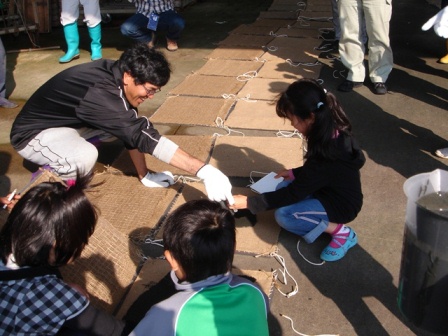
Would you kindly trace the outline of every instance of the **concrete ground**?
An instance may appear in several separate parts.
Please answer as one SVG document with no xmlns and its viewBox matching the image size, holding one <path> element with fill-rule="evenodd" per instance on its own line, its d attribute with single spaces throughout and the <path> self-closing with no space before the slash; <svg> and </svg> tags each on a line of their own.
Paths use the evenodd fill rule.
<svg viewBox="0 0 448 336">
<path fill-rule="evenodd" d="M 327 89 L 337 95 L 352 121 L 354 131 L 367 157 L 367 163 L 361 171 L 365 203 L 357 219 L 350 224 L 359 235 L 359 243 L 340 261 L 319 266 L 308 263 L 297 251 L 298 236 L 282 231 L 279 240 L 279 254 L 284 258 L 287 269 L 298 284 L 298 293 L 290 298 L 283 297 L 275 288 L 272 296 L 270 323 L 271 335 L 293 335 L 294 331 L 285 315 L 293 320 L 295 329 L 303 334 L 376 335 L 431 335 L 405 319 L 399 310 L 397 303 L 399 276 L 405 220 L 406 198 L 403 192 L 403 183 L 413 175 L 438 169 L 446 170 L 448 161 L 438 158 L 433 154 L 436 149 L 448 146 L 448 65 L 437 64 L 437 59 L 446 53 L 445 41 L 435 35 L 433 31 L 421 32 L 420 26 L 439 9 L 423 0 L 393 0 L 394 7 L 390 33 L 395 65 L 388 81 L 389 93 L 384 96 L 373 95 L 369 83 L 351 93 L 340 93 L 336 89 L 342 78 L 333 78 L 334 70 L 343 68 L 339 62 L 322 58 L 324 65 L 321 76 Z M 261 11 L 268 10 L 271 0 L 207 0 L 190 5 L 181 12 L 188 22 L 177 52 L 166 54 L 174 69 L 172 79 L 163 92 L 175 87 L 190 73 L 205 64 L 205 58 L 231 30 L 241 24 L 254 22 Z M 85 28 L 81 28 L 81 58 L 66 65 L 60 65 L 57 60 L 63 53 L 65 46 L 62 29 L 54 29 L 50 34 L 40 34 L 40 51 L 28 51 L 32 46 L 26 34 L 1 36 L 7 52 L 7 87 L 10 99 L 22 105 L 33 92 L 52 75 L 75 64 L 89 61 L 89 40 Z M 25 185 L 29 180 L 31 167 L 26 167 L 9 144 L 9 130 L 19 108 L 10 110 L 0 108 L 0 194 L 4 195 L 12 189 Z M 116 59 L 131 42 L 120 35 L 119 24 L 127 17 L 113 14 L 112 21 L 103 26 L 104 57 Z M 243 269 L 247 265 L 277 269 L 281 265 L 273 258 L 256 258 L 246 255 L 236 255 L 235 265 Z M 328 242 L 325 237 L 310 245 L 300 244 L 300 252 L 315 262 L 321 250 Z M 149 116 L 164 102 L 164 94 L 158 94 L 152 101 L 141 106 L 141 113 Z M 103 163 L 111 162 L 119 151 L 120 147 L 111 149 L 103 155 Z M 161 133 L 175 133 L 177 129 L 159 126 Z M 287 292 L 292 289 L 291 279 L 281 289 Z M 159 36 L 158 48 L 164 49 L 163 37 Z"/>
</svg>

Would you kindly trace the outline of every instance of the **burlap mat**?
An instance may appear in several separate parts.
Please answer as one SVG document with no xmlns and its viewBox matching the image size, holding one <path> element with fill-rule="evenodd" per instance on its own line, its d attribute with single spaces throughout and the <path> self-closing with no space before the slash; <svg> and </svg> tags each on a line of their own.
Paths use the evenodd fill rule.
<svg viewBox="0 0 448 336">
<path fill-rule="evenodd" d="M 213 137 L 208 135 L 197 135 L 193 136 L 185 135 L 167 135 L 166 137 L 172 140 L 181 148 L 188 153 L 201 160 L 207 162 L 210 155 L 213 142 Z M 170 171 L 175 175 L 190 175 L 189 173 L 163 162 L 150 155 L 146 154 L 145 157 L 147 167 L 153 172 Z M 113 163 L 111 167 L 128 175 L 137 175 L 127 150 L 125 150 L 120 155 Z"/>
<path fill-rule="evenodd" d="M 259 18 L 264 19 L 277 19 L 292 20 L 297 19 L 300 13 L 300 11 L 263 11 L 259 13 Z"/>
<path fill-rule="evenodd" d="M 314 21 L 306 20 L 303 18 L 297 21 L 290 26 L 291 28 L 304 29 L 312 29 L 317 31 L 320 28 L 334 28 L 333 24 L 332 22 L 328 20 L 322 21 Z"/>
<path fill-rule="evenodd" d="M 274 101 L 281 92 L 285 91 L 290 84 L 295 81 L 295 78 L 281 79 L 283 80 L 264 78 L 253 78 L 246 83 L 246 84 L 238 94 L 238 97 L 243 98 L 249 98 L 252 100 L 261 100 Z"/>
<path fill-rule="evenodd" d="M 185 95 L 205 97 L 222 97 L 223 94 L 237 94 L 244 85 L 244 82 L 239 81 L 235 78 L 231 77 L 215 76 L 208 76 L 196 74 L 193 74 L 189 76 L 169 93 L 172 95 Z"/>
<path fill-rule="evenodd" d="M 315 20 L 319 20 L 316 22 L 323 21 L 330 21 L 332 17 L 332 15 L 331 6 L 326 10 L 322 11 L 310 10 L 308 8 L 305 10 L 300 12 L 300 17 L 303 18 L 307 18 Z"/>
<path fill-rule="evenodd" d="M 330 14 L 331 17 L 332 15 L 332 9 L 331 2 L 327 1 L 325 2 L 327 3 L 319 2 L 316 3 L 313 1 L 307 4 L 305 9 L 307 13 L 308 12 L 325 12 Z"/>
<path fill-rule="evenodd" d="M 266 45 L 273 40 L 274 36 L 264 35 L 263 36 L 253 35 L 230 34 L 228 37 L 218 43 L 221 46 L 238 46 L 251 47 L 260 48 Z"/>
<path fill-rule="evenodd" d="M 237 77 L 249 72 L 257 71 L 262 67 L 263 63 L 254 61 L 242 60 L 213 59 L 209 59 L 204 65 L 203 67 L 199 69 L 196 73 L 203 75 L 229 76 L 233 77 Z"/>
<path fill-rule="evenodd" d="M 234 101 L 232 101 L 221 98 L 195 97 L 184 96 L 170 96 L 158 109 L 150 118 L 150 121 L 157 124 L 195 125 L 216 126 L 215 122 L 217 118 L 225 119 Z M 246 62 L 252 64 L 253 62 Z"/>
<path fill-rule="evenodd" d="M 223 59 L 246 60 L 252 60 L 256 59 L 260 57 L 264 54 L 264 50 L 260 48 L 234 47 L 223 46 L 219 46 L 211 52 L 207 57 L 209 59 Z"/>
<path fill-rule="evenodd" d="M 235 213 L 236 221 L 236 227 L 237 231 L 236 240 L 237 240 L 236 249 L 239 252 L 255 254 L 256 255 L 274 252 L 277 250 L 277 243 L 280 230 L 280 226 L 276 223 L 273 215 L 273 211 L 266 211 L 256 216 L 252 215 L 245 216 L 248 211 Z M 179 195 L 170 211 L 173 211 L 186 202 L 191 200 L 207 198 L 204 185 L 200 183 L 189 183 L 184 188 L 181 195 Z M 235 187 L 231 190 L 233 194 L 255 195 L 249 188 L 243 188 Z M 163 236 L 163 222 L 162 225 L 157 233 L 156 238 L 160 240 Z"/>
<path fill-rule="evenodd" d="M 298 39 L 299 40 L 310 40 L 315 41 L 312 47 L 308 49 L 303 47 L 297 48 L 299 49 L 286 47 L 278 48 L 274 46 L 273 49 L 266 49 L 266 53 L 262 57 L 263 60 L 270 61 L 276 61 L 280 58 L 288 61 L 295 65 L 306 64 L 318 63 L 319 54 L 322 52 L 315 49 L 315 48 L 319 47 L 320 43 L 316 38 L 316 40 L 308 39 Z"/>
<path fill-rule="evenodd" d="M 319 35 L 318 29 L 301 29 L 296 27 L 294 28 L 290 27 L 292 28 L 279 28 L 276 33 L 277 37 L 278 36 L 286 35 L 287 37 L 294 38 L 318 38 L 320 34 Z"/>
<path fill-rule="evenodd" d="M 290 62 L 280 57 L 276 57 L 270 56 L 268 61 L 264 62 L 263 67 L 257 72 L 257 77 L 261 78 L 282 79 L 290 79 L 293 75 L 296 80 L 302 78 L 310 78 L 319 79 L 321 71 L 323 66 L 322 63 L 314 61 L 310 63 L 306 62 L 298 63 Z"/>
<path fill-rule="evenodd" d="M 230 34 L 234 34 L 253 35 L 273 35 L 270 33 L 275 33 L 276 29 L 278 28 L 272 29 L 269 28 L 271 27 L 247 25 L 245 24 L 239 26 L 230 32 Z"/>
<path fill-rule="evenodd" d="M 302 140 L 297 137 L 288 138 L 272 137 L 255 137 L 228 136 L 217 138 L 212 154 L 210 163 L 219 169 L 228 176 L 237 177 L 250 177 L 252 171 L 259 171 L 267 173 L 272 172 L 276 172 L 284 168 L 294 168 L 302 165 L 303 161 L 303 157 Z"/>
<path fill-rule="evenodd" d="M 81 257 L 70 264 L 60 268 L 63 277 L 66 282 L 76 283 L 87 290 L 90 296 L 90 300 L 93 305 L 112 314 L 119 303 L 120 303 L 136 275 L 136 271 L 137 267 L 142 260 L 137 249 L 124 234 L 120 232 L 108 221 L 104 217 L 100 217 L 94 233 L 89 240 L 89 244 L 85 248 L 82 253 Z"/>
<path fill-rule="evenodd" d="M 146 188 L 136 177 L 130 176 L 126 176 L 120 172 L 112 169 L 103 173 L 94 175 L 93 183 L 102 183 L 97 189 L 97 193 L 89 193 L 89 198 L 94 205 L 100 210 L 101 216 L 113 225 L 118 231 L 136 241 L 142 241 L 157 224 L 159 220 L 168 208 L 176 195 L 180 185 L 176 184 L 168 188 Z"/>
<path fill-rule="evenodd" d="M 118 318 L 122 318 L 126 313 L 134 301 L 143 293 L 159 282 L 170 270 L 170 266 L 166 260 L 156 259 L 151 259 L 146 261 L 139 273 L 138 277 L 131 288 L 117 315 Z M 246 275 L 256 279 L 256 283 L 259 285 L 266 295 L 270 298 L 273 290 L 274 281 L 272 272 L 253 270 L 242 270 L 234 268 L 231 273 L 238 275 Z"/>
<path fill-rule="evenodd" d="M 295 12 L 299 12 L 304 9 L 305 9 L 306 5 L 307 4 L 302 5 L 301 6 L 299 2 L 294 3 L 292 1 L 288 3 L 279 3 L 273 2 L 269 8 L 269 11 L 280 11 Z"/>
<path fill-rule="evenodd" d="M 251 24 L 254 27 L 268 27 L 272 30 L 276 29 L 277 28 L 285 27 L 285 28 L 294 24 L 297 22 L 296 17 L 295 18 L 289 19 L 269 18 L 259 18 Z"/>
<path fill-rule="evenodd" d="M 253 129 L 278 131 L 280 130 L 293 131 L 293 127 L 291 126 L 289 121 L 283 119 L 277 116 L 275 110 L 275 105 L 270 102 L 258 100 L 259 101 L 251 102 L 239 100 L 225 122 L 225 125 L 230 128 Z"/>
</svg>

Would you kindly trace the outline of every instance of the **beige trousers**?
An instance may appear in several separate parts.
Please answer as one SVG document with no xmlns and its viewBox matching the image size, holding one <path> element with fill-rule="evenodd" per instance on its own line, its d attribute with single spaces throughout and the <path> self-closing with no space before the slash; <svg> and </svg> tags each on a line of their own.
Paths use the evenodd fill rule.
<svg viewBox="0 0 448 336">
<path fill-rule="evenodd" d="M 338 0 L 338 5 L 341 30 L 341 36 L 339 46 L 339 50 L 342 62 L 348 70 L 347 79 L 356 82 L 364 82 L 366 71 L 364 63 L 365 53 L 365 48 L 361 36 L 361 26 L 364 19 L 368 38 L 368 60 L 369 78 L 373 83 L 386 81 L 393 67 L 393 54 L 390 46 L 389 33 L 389 26 L 392 13 L 392 0 Z"/>
</svg>

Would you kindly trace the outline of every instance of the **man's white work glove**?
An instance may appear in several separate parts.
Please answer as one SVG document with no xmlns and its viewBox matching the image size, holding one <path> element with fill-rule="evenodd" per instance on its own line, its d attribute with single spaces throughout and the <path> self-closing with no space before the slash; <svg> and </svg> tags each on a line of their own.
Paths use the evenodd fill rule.
<svg viewBox="0 0 448 336">
<path fill-rule="evenodd" d="M 422 26 L 422 30 L 426 31 L 428 30 L 433 26 L 434 26 L 434 30 L 437 35 L 446 39 L 448 39 L 448 6 L 447 6 L 442 9 L 435 15 L 431 18 Z"/>
<path fill-rule="evenodd" d="M 218 202 L 227 200 L 230 205 L 234 204 L 234 199 L 231 192 L 232 187 L 228 177 L 224 175 L 221 171 L 211 165 L 207 164 L 202 167 L 197 173 L 197 177 L 201 178 L 204 182 L 208 196 L 211 201 L 216 201 Z"/>
<path fill-rule="evenodd" d="M 155 173 L 150 173 L 148 172 L 145 176 L 145 177 L 140 180 L 144 186 L 149 187 L 167 187 L 173 184 L 174 184 L 174 177 L 172 173 L 168 171 L 163 171 L 165 172 Z"/>
</svg>

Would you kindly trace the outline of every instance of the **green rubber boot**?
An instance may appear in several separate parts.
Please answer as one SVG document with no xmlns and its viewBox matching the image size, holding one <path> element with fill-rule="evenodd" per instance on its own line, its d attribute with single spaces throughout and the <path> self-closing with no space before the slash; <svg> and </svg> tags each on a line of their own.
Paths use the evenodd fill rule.
<svg viewBox="0 0 448 336">
<path fill-rule="evenodd" d="M 64 31 L 64 35 L 67 43 L 68 48 L 66 54 L 60 58 L 59 57 L 59 62 L 62 63 L 67 63 L 75 59 L 79 58 L 79 36 L 78 31 L 77 22 L 74 23 L 66 25 L 63 27 Z"/>
<path fill-rule="evenodd" d="M 101 42 L 101 24 L 99 24 L 94 27 L 88 27 L 88 29 L 89 35 L 92 41 L 91 42 L 91 59 L 92 61 L 97 60 L 102 58 L 102 46 L 100 40 Z"/>
</svg>

